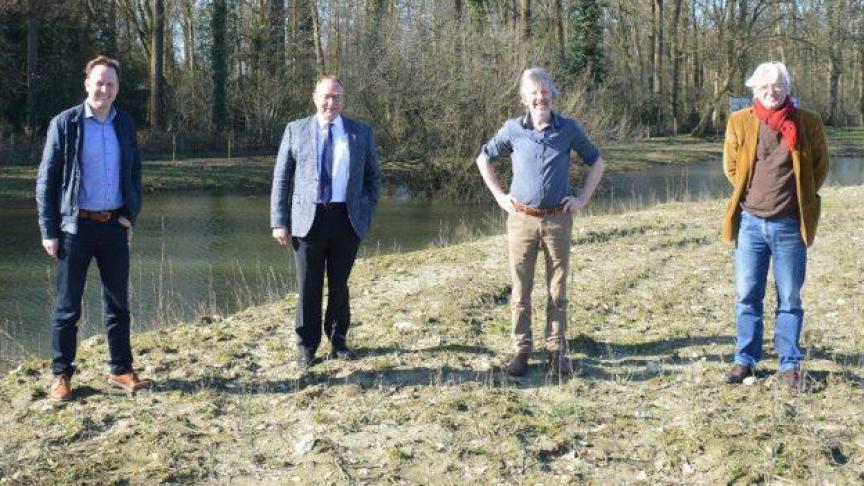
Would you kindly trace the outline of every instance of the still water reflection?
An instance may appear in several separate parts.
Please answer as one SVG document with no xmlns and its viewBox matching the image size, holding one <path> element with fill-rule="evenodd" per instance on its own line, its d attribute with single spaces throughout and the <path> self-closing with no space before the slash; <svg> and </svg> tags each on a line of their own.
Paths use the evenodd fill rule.
<svg viewBox="0 0 864 486">
<path fill-rule="evenodd" d="M 227 313 L 281 296 L 293 289 L 293 257 L 289 249 L 278 247 L 269 236 L 269 196 L 176 192 L 146 195 L 145 208 L 132 239 L 132 306 L 135 329 L 150 329 L 205 314 Z M 53 297 L 54 266 L 41 250 L 34 205 L 30 200 L 0 202 L 0 359 L 28 353 L 46 354 L 50 344 L 48 331 Z M 503 231 L 503 215 L 489 198 L 487 203 L 471 205 L 422 200 L 383 199 L 368 238 L 363 243 L 360 256 L 414 250 Z M 620 212 L 674 199 L 712 198 L 726 196 L 729 187 L 716 160 L 682 167 L 658 166 L 640 172 L 608 175 L 592 204 L 592 212 Z M 101 287 L 96 269 L 91 268 L 81 324 L 81 337 L 101 332 Z M 833 159 L 828 185 L 864 185 L 864 159 L 858 158 Z"/>
</svg>

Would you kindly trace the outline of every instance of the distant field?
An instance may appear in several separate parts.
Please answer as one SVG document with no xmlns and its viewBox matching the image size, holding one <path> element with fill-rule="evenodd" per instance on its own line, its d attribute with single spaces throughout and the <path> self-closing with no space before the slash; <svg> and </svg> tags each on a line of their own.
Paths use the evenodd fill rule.
<svg viewBox="0 0 864 486">
<path fill-rule="evenodd" d="M 722 201 L 668 204 L 623 215 L 578 218 L 574 224 L 570 287 L 570 350 L 579 370 L 575 376 L 553 376 L 539 363 L 543 353 L 535 353 L 528 376 L 515 380 L 501 371 L 510 354 L 509 284 L 504 239 L 500 235 L 445 248 L 360 260 L 352 278 L 353 328 L 350 339 L 362 357 L 352 362 L 324 361 L 305 373 L 294 366 L 293 297 L 228 316 L 215 316 L 167 330 L 135 335 L 137 365 L 157 386 L 131 399 L 113 392 L 104 384 L 105 339 L 97 336 L 81 344 L 78 401 L 57 406 L 44 399 L 50 371 L 46 360 L 29 360 L 0 380 L 0 479 L 15 483 L 156 482 L 291 483 L 559 484 L 578 481 L 597 484 L 860 483 L 864 475 L 864 422 L 860 419 L 864 393 L 864 186 L 823 190 L 823 216 L 815 246 L 810 250 L 805 302 L 806 393 L 794 395 L 775 374 L 772 292 L 767 305 L 766 357 L 752 386 L 723 385 L 734 348 L 732 247 L 718 240 Z M 538 265 L 535 317 L 544 315 L 543 274 Z"/>
</svg>

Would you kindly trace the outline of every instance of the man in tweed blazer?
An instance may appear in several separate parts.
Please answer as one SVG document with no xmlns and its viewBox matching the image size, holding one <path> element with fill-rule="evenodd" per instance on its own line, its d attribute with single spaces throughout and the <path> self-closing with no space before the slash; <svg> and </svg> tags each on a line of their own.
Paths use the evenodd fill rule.
<svg viewBox="0 0 864 486">
<path fill-rule="evenodd" d="M 331 358 L 351 359 L 355 355 L 346 342 L 350 319 L 348 279 L 362 238 L 366 236 L 378 201 L 380 186 L 380 172 L 371 127 L 341 115 L 344 102 L 343 86 L 335 76 L 324 76 L 316 84 L 313 98 L 317 111 L 315 115 L 288 123 L 286 127 L 277 157 L 271 195 L 271 224 L 273 238 L 281 245 L 291 244 L 295 252 L 296 272 L 299 296 L 295 323 L 298 351 L 297 364 L 304 368 L 311 366 L 321 340 L 323 284 L 326 270 L 328 285 L 327 307 L 322 326 L 331 343 Z"/>
</svg>

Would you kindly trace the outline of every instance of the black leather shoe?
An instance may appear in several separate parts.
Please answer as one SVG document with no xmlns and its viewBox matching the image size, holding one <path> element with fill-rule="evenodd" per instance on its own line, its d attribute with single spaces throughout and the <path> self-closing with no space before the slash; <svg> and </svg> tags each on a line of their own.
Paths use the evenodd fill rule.
<svg viewBox="0 0 864 486">
<path fill-rule="evenodd" d="M 746 378 L 753 375 L 753 370 L 745 366 L 738 364 L 736 364 L 732 371 L 727 375 L 726 379 L 726 383 L 731 384 L 739 384 L 743 382 Z"/>
<path fill-rule="evenodd" d="M 357 356 L 355 352 L 347 346 L 343 345 L 344 346 L 332 347 L 330 354 L 330 359 L 354 360 Z"/>
<path fill-rule="evenodd" d="M 314 352 L 304 349 L 298 349 L 297 363 L 298 367 L 306 369 L 311 367 L 314 363 Z"/>
<path fill-rule="evenodd" d="M 520 352 L 515 354 L 508 364 L 506 370 L 509 375 L 514 376 L 522 376 L 526 374 L 528 369 L 528 364 L 529 354 L 527 353 Z"/>
</svg>

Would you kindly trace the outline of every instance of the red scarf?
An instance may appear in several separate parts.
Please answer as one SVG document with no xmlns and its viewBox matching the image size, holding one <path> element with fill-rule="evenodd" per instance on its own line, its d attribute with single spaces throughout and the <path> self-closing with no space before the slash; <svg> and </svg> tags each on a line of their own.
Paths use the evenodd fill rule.
<svg viewBox="0 0 864 486">
<path fill-rule="evenodd" d="M 772 129 L 781 133 L 781 138 L 785 140 L 791 151 L 796 150 L 798 139 L 798 127 L 795 121 L 797 117 L 797 109 L 793 104 L 788 96 L 781 106 L 774 110 L 770 110 L 764 107 L 758 99 L 754 100 L 754 109 L 753 111 L 759 120 L 766 124 Z"/>
</svg>

